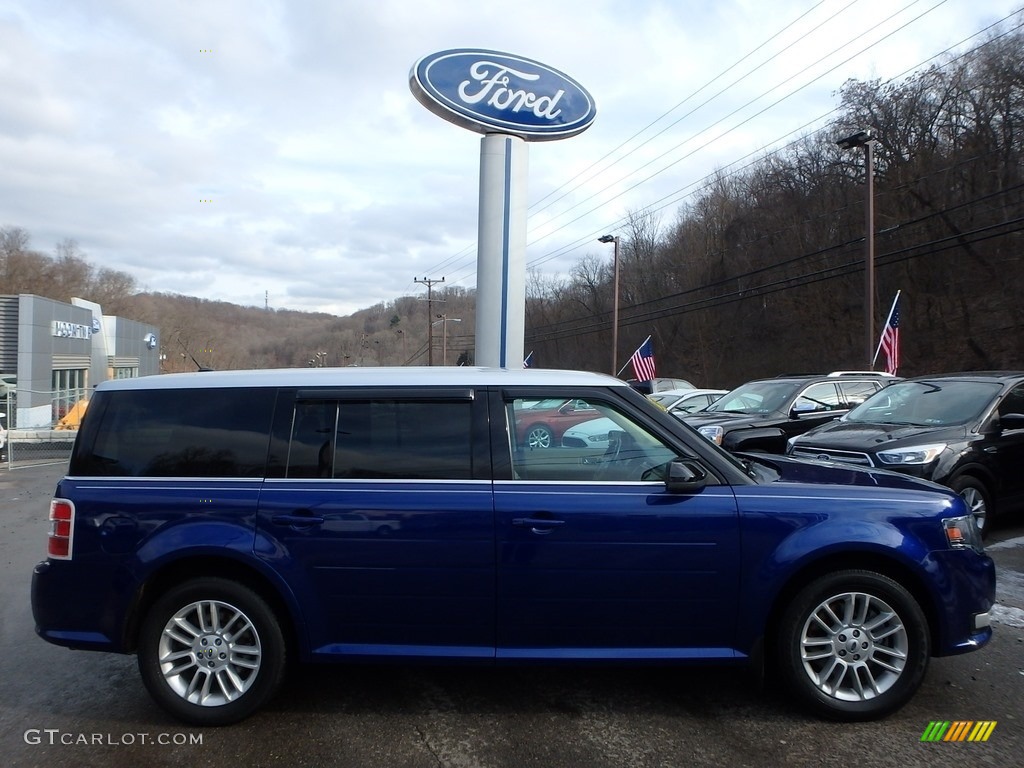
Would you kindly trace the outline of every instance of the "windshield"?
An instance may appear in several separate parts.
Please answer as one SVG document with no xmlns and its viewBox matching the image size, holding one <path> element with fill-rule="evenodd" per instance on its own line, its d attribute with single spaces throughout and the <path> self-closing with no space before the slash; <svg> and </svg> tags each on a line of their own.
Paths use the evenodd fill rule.
<svg viewBox="0 0 1024 768">
<path fill-rule="evenodd" d="M 803 382 L 788 381 L 760 381 L 746 384 L 730 392 L 714 403 L 706 407 L 702 412 L 714 412 L 760 414 L 786 410 L 785 406 Z"/>
<path fill-rule="evenodd" d="M 910 381 L 895 383 L 878 392 L 846 415 L 845 422 L 926 426 L 941 426 L 965 424 L 978 418 L 986 408 L 997 396 L 1001 389 L 999 384 L 983 382 L 959 381 L 945 381 L 940 379 L 931 381 Z"/>
</svg>

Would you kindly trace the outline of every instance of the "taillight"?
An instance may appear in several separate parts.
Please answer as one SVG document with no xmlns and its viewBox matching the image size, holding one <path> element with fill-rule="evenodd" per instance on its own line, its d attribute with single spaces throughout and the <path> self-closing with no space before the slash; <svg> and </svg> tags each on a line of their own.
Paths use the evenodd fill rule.
<svg viewBox="0 0 1024 768">
<path fill-rule="evenodd" d="M 48 557 L 55 559 L 71 559 L 72 555 L 73 532 L 74 526 L 74 506 L 72 502 L 62 499 L 53 499 L 50 506 L 49 519 L 48 548 Z"/>
</svg>

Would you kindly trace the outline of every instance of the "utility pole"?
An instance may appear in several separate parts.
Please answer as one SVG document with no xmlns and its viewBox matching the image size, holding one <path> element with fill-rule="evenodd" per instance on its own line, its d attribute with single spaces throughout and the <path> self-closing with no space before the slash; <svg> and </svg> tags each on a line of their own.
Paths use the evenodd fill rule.
<svg viewBox="0 0 1024 768">
<path fill-rule="evenodd" d="M 428 311 L 427 315 L 428 321 L 428 366 L 433 366 L 433 344 L 432 339 L 433 335 L 432 328 L 432 321 L 433 315 L 432 306 L 433 302 L 432 295 L 432 288 L 435 283 L 444 283 L 444 277 L 437 279 L 425 278 L 414 278 L 415 283 L 427 285 L 428 295 Z"/>
</svg>

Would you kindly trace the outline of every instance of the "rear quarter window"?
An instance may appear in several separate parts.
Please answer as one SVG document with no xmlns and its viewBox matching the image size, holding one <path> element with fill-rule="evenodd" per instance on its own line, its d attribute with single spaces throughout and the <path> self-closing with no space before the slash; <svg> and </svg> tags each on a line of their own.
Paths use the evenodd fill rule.
<svg viewBox="0 0 1024 768">
<path fill-rule="evenodd" d="M 213 389 L 133 390 L 98 392 L 95 396 L 71 461 L 70 474 L 80 476 L 173 477 L 260 477 L 264 474 L 275 393 L 273 389 L 244 388 L 240 389 Z"/>
</svg>

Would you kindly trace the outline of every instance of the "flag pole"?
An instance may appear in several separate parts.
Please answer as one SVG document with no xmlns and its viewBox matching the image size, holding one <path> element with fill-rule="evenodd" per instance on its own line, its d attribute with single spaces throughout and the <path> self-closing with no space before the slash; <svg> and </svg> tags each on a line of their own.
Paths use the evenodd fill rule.
<svg viewBox="0 0 1024 768">
<path fill-rule="evenodd" d="M 880 352 L 885 335 L 885 333 L 897 305 L 901 290 L 897 290 L 895 297 L 886 321 L 883 326 L 883 330 L 880 336 L 877 348 L 872 359 L 872 368 L 873 368 Z"/>
<path fill-rule="evenodd" d="M 619 370 L 616 374 L 616 376 L 621 375 L 622 371 L 629 365 L 632 360 L 633 355 L 643 347 L 652 337 L 652 335 L 648 335 L 644 341 L 638 346 L 634 352 L 623 366 Z"/>
</svg>

